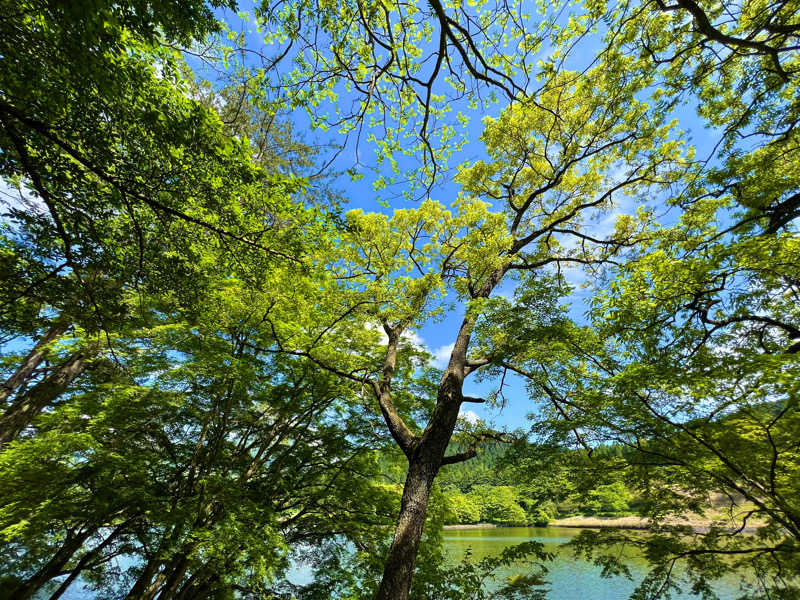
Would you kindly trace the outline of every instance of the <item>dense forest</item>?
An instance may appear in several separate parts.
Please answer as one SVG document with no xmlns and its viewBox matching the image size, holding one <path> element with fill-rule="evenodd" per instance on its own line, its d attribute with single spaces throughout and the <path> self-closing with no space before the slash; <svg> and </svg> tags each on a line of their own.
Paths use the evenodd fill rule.
<svg viewBox="0 0 800 600">
<path fill-rule="evenodd" d="M 575 479 L 574 473 L 558 464 L 562 461 L 569 464 L 571 458 L 564 453 L 544 468 L 541 464 L 535 471 L 528 465 L 520 469 L 513 462 L 523 453 L 528 454 L 525 448 L 509 451 L 503 446 L 489 446 L 481 455 L 467 462 L 442 470 L 437 480 L 442 490 L 445 510 L 444 522 L 448 525 L 486 523 L 501 525 L 524 525 L 545 526 L 555 518 L 576 515 L 594 515 L 604 517 L 634 516 L 641 501 L 636 488 L 629 488 L 622 478 L 587 478 L 580 481 Z M 617 446 L 597 448 L 594 453 L 606 460 L 622 456 L 623 447 Z"/>
<path fill-rule="evenodd" d="M 59 599 L 77 591 L 97 599 L 445 600 L 546 598 L 549 552 L 532 540 L 481 561 L 449 561 L 442 542 L 445 524 L 545 525 L 566 516 L 637 516 L 643 529 L 585 529 L 568 550 L 599 565 L 606 576 L 625 574 L 625 548 L 633 548 L 649 565 L 632 598 L 663 599 L 682 589 L 711 600 L 720 576 L 747 578 L 741 598 L 800 599 L 800 4 L 795 0 L 458 1 L 422 0 L 209 0 L 0 0 L 0 600 Z M 527 571 L 492 588 L 489 575 L 522 563 Z M 310 567 L 311 579 L 298 584 L 289 575 L 298 562 Z"/>
</svg>

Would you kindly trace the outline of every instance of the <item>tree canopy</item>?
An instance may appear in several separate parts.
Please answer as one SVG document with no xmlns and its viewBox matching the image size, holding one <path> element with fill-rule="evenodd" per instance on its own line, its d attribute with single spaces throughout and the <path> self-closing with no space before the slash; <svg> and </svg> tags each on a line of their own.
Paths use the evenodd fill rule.
<svg viewBox="0 0 800 600">
<path fill-rule="evenodd" d="M 797 2 L 649 1 L 548 3 L 334 2 L 52 2 L 44 0 L 0 5 L 0 168 L 3 214 L 0 232 L 0 371 L 0 598 L 59 597 L 80 581 L 103 596 L 139 600 L 203 598 L 359 598 L 542 597 L 543 568 L 494 591 L 485 588 L 487 574 L 521 560 L 548 561 L 541 545 L 530 543 L 478 564 L 447 565 L 441 551 L 443 522 L 544 523 L 568 505 L 601 514 L 634 511 L 647 520 L 648 535 L 612 530 L 579 535 L 573 550 L 620 574 L 619 546 L 637 546 L 653 567 L 634 597 L 663 597 L 687 579 L 695 592 L 713 598 L 713 579 L 729 572 L 756 575 L 748 597 L 793 598 L 800 594 L 800 512 L 797 373 L 800 350 L 797 132 L 800 23 Z M 466 405 L 488 413 L 511 402 L 531 414 L 525 427 L 507 430 L 464 418 Z M 730 518 L 699 531 L 675 522 L 725 497 Z M 314 566 L 313 582 L 293 584 L 286 574 L 300 558 Z M 443 343 L 439 364 L 420 336 L 434 327 Z M 497 460 L 474 472 L 463 466 L 490 453 Z M 489 393 L 469 392 L 477 379 Z"/>
</svg>

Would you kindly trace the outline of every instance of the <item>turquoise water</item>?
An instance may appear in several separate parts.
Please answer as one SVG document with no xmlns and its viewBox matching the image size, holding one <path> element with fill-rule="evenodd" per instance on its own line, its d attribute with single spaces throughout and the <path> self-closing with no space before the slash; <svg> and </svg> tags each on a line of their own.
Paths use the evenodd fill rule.
<svg viewBox="0 0 800 600">
<path fill-rule="evenodd" d="M 504 547 L 530 540 L 535 540 L 543 543 L 547 551 L 557 553 L 556 558 L 548 564 L 547 579 L 550 583 L 547 600 L 626 600 L 647 572 L 646 563 L 640 558 L 630 556 L 626 559 L 634 580 L 618 577 L 606 579 L 601 577 L 599 568 L 583 560 L 574 558 L 570 552 L 560 547 L 579 533 L 581 529 L 565 528 L 530 528 L 520 527 L 459 530 L 448 530 L 444 532 L 445 549 L 450 560 L 460 561 L 468 549 L 475 560 L 500 553 Z M 718 582 L 715 588 L 722 600 L 733 600 L 741 595 L 738 580 L 729 579 Z M 314 574 L 307 567 L 299 563 L 290 570 L 289 579 L 295 583 L 308 583 Z M 94 595 L 82 589 L 82 585 L 77 581 L 61 600 L 91 600 Z M 697 597 L 690 594 L 672 595 L 675 600 L 686 600 Z M 522 567 L 509 569 L 501 575 L 506 576 L 521 572 Z"/>
<path fill-rule="evenodd" d="M 547 528 L 520 527 L 459 530 L 448 530 L 444 532 L 445 548 L 451 560 L 460 561 L 469 548 L 474 559 L 478 560 L 486 556 L 499 554 L 504 547 L 535 539 L 544 544 L 547 551 L 557 553 L 556 559 L 547 564 L 548 572 L 546 578 L 550 583 L 547 600 L 626 600 L 645 576 L 647 569 L 646 561 L 634 556 L 628 556 L 626 563 L 631 571 L 632 581 L 622 577 L 602 578 L 600 568 L 586 561 L 574 557 L 570 551 L 559 547 L 579 533 L 581 529 L 551 527 Z M 741 596 L 738 580 L 728 579 L 717 582 L 714 588 L 722 600 L 732 600 Z M 686 593 L 679 595 L 672 595 L 674 599 L 688 600 L 697 596 Z M 521 572 L 519 568 L 502 573 L 506 576 Z"/>
</svg>

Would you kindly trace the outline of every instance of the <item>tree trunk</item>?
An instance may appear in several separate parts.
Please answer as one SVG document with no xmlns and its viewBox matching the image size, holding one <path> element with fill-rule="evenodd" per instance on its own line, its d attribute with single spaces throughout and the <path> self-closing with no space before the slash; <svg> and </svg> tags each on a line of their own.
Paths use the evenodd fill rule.
<svg viewBox="0 0 800 600">
<path fill-rule="evenodd" d="M 219 579 L 219 575 L 213 571 L 208 564 L 195 571 L 174 596 L 174 600 L 195 600 L 199 598 L 204 598 L 210 595 L 210 587 Z"/>
<path fill-rule="evenodd" d="M 41 587 L 59 574 L 70 559 L 81 547 L 83 543 L 91 534 L 93 530 L 88 530 L 80 534 L 68 537 L 53 557 L 32 576 L 27 580 L 19 585 L 9 597 L 18 600 L 29 600 Z"/>
<path fill-rule="evenodd" d="M 463 377 L 448 369 L 443 376 L 437 395 L 437 403 L 428 425 L 420 438 L 419 444 L 409 456 L 409 467 L 404 487 L 400 513 L 391 546 L 386 559 L 383 576 L 375 600 L 408 600 L 411 587 L 413 573 L 422 535 L 430 493 L 434 480 L 443 462 L 446 450 L 456 424 L 462 400 Z"/>
<path fill-rule="evenodd" d="M 67 329 L 65 325 L 58 324 L 53 326 L 41 337 L 16 371 L 0 388 L 0 405 L 4 404 L 7 399 L 22 385 L 30 378 L 33 372 L 44 360 L 49 344 L 64 333 Z"/>
<path fill-rule="evenodd" d="M 428 464 L 417 458 L 410 462 L 402 497 L 401 508 L 392 543 L 385 562 L 383 577 L 376 598 L 380 600 L 408 600 L 413 573 L 422 535 L 431 488 L 439 466 Z"/>
<path fill-rule="evenodd" d="M 178 590 L 186 574 L 189 564 L 188 556 L 184 553 L 180 553 L 172 558 L 162 574 L 166 577 L 159 596 L 159 600 L 171 600 Z"/>
<path fill-rule="evenodd" d="M 22 395 L 8 408 L 0 419 L 0 450 L 6 444 L 17 438 L 20 434 L 42 410 L 54 402 L 66 389 L 87 367 L 85 352 L 81 350 L 72 355 L 62 364 L 55 368 L 53 372 Z"/>
<path fill-rule="evenodd" d="M 99 544 L 84 554 L 72 570 L 69 575 L 54 593 L 50 596 L 49 600 L 58 600 L 76 579 L 91 560 L 102 552 L 113 540 L 117 538 L 127 524 L 127 522 L 115 528 L 114 531 Z"/>
<path fill-rule="evenodd" d="M 163 564 L 163 560 L 153 558 L 148 561 L 139 577 L 125 597 L 125 600 L 151 600 L 155 595 L 163 582 L 165 578 L 163 574 L 156 575 Z M 155 575 L 155 581 L 152 580 Z"/>
<path fill-rule="evenodd" d="M 163 556 L 168 553 L 168 549 L 174 547 L 182 532 L 182 527 L 176 527 L 169 533 L 165 532 L 154 555 L 147 563 L 133 586 L 126 596 L 124 600 L 153 600 L 158 593 L 160 598 L 166 598 L 165 587 L 169 584 L 168 580 L 173 573 L 177 562 L 181 556 L 185 556 L 187 552 L 184 545 L 184 551 L 179 554 L 170 554 L 168 558 L 154 558 L 158 556 Z M 193 546 L 187 545 L 190 552 Z"/>
</svg>

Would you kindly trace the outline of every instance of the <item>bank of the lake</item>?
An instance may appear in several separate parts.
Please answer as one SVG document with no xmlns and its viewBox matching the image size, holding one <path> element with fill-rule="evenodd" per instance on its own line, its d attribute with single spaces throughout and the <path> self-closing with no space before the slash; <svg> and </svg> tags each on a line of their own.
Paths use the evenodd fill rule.
<svg viewBox="0 0 800 600">
<path fill-rule="evenodd" d="M 580 515 L 551 520 L 546 527 L 555 527 L 589 529 L 609 528 L 632 529 L 643 530 L 647 528 L 647 520 L 641 517 L 634 516 L 616 517 L 603 517 Z M 674 519 L 668 522 L 672 525 L 680 525 L 692 527 L 695 532 L 705 532 L 714 524 L 735 529 L 744 533 L 754 533 L 760 524 L 755 522 L 752 526 L 742 528 L 740 524 L 728 523 L 700 518 L 691 518 L 687 519 Z M 490 523 L 477 523 L 473 524 L 465 524 L 445 525 L 444 530 L 463 530 L 505 528 L 507 526 Z"/>
</svg>

